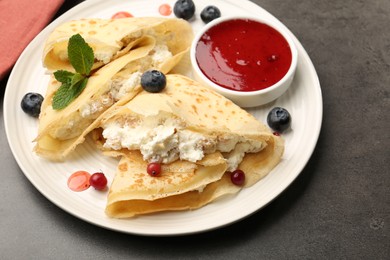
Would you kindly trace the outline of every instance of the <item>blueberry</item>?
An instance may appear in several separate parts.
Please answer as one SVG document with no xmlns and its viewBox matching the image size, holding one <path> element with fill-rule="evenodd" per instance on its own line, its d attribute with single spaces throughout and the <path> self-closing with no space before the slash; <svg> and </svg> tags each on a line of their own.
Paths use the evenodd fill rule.
<svg viewBox="0 0 390 260">
<path fill-rule="evenodd" d="M 208 23 L 213 20 L 217 18 L 221 17 L 221 13 L 219 9 L 215 6 L 211 5 L 210 6 L 206 6 L 202 11 L 200 15 L 202 20 L 204 23 Z"/>
<path fill-rule="evenodd" d="M 149 70 L 142 74 L 141 79 L 141 85 L 145 91 L 151 92 L 152 93 L 156 93 L 161 91 L 165 88 L 166 84 L 166 79 L 165 75 L 161 72 L 157 70 Z"/>
<path fill-rule="evenodd" d="M 283 132 L 289 128 L 291 124 L 291 118 L 290 114 L 286 109 L 279 107 L 274 107 L 268 114 L 267 118 L 267 122 L 270 127 L 270 128 L 279 133 Z"/>
<path fill-rule="evenodd" d="M 174 6 L 174 10 L 173 10 L 176 17 L 188 20 L 192 18 L 195 12 L 195 5 L 193 1 L 191 0 L 177 0 Z"/>
<path fill-rule="evenodd" d="M 25 94 L 21 102 L 21 107 L 23 111 L 29 115 L 34 117 L 38 117 L 40 113 L 41 107 L 43 100 L 44 99 L 42 95 L 38 93 L 34 93 L 30 92 L 30 93 Z"/>
</svg>

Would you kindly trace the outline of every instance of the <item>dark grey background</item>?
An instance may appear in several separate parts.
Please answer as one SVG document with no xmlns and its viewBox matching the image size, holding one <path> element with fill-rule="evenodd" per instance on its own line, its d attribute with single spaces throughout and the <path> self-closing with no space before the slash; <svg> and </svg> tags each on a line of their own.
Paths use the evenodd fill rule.
<svg viewBox="0 0 390 260">
<path fill-rule="evenodd" d="M 390 191 L 389 91 L 390 87 L 390 1 L 386 0 L 254 0 L 261 6 L 281 20 L 298 38 L 309 54 L 317 70 L 322 88 L 324 104 L 323 126 L 317 146 L 311 159 L 299 177 L 284 193 L 264 209 L 233 225 L 207 233 L 181 237 L 156 238 L 135 236 L 109 231 L 84 222 L 70 215 L 51 203 L 34 188 L 21 172 L 10 151 L 4 129 L 2 100 L 0 127 L 2 134 L 0 138 L 1 147 L 0 158 L 1 171 L 0 190 L 0 259 L 7 259 L 182 259 L 233 259 L 390 259 Z M 58 15 L 70 8 L 80 1 L 66 1 Z M 3 94 L 7 79 L 1 82 L 1 92 Z"/>
</svg>

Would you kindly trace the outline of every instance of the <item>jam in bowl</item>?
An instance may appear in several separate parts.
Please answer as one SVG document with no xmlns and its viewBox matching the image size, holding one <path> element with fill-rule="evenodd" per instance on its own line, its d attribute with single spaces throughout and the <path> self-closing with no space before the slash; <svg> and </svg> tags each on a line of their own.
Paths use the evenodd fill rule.
<svg viewBox="0 0 390 260">
<path fill-rule="evenodd" d="M 281 23 L 268 21 L 255 17 L 241 17 L 228 17 L 216 19 L 205 26 L 202 30 L 198 32 L 192 44 L 190 56 L 195 79 L 203 83 L 231 100 L 241 107 L 252 107 L 261 105 L 271 102 L 283 94 L 291 84 L 296 70 L 298 53 L 294 43 L 287 29 Z"/>
</svg>

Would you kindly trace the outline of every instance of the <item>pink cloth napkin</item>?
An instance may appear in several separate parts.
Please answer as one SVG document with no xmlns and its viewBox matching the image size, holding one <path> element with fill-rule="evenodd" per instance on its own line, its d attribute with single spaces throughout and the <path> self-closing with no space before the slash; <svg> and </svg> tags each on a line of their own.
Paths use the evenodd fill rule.
<svg viewBox="0 0 390 260">
<path fill-rule="evenodd" d="M 51 20 L 61 5 L 63 4 L 64 0 L 0 0 L 0 81 L 12 67 L 24 49 L 29 43 Z"/>
</svg>

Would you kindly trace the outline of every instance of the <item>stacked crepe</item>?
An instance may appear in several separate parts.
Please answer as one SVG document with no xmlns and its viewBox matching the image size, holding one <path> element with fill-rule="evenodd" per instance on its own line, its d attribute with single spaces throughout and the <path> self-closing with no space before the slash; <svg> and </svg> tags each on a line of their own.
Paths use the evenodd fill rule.
<svg viewBox="0 0 390 260">
<path fill-rule="evenodd" d="M 238 192 L 243 187 L 234 185 L 231 181 L 229 172 L 238 169 L 244 170 L 246 177 L 244 188 L 253 185 L 270 172 L 280 161 L 284 148 L 282 139 L 272 134 L 265 126 L 244 110 L 222 96 L 186 77 L 179 75 L 167 75 L 167 85 L 161 93 L 150 93 L 142 91 L 127 103 L 113 108 L 101 117 L 93 134 L 98 146 L 108 156 L 119 156 L 120 160 L 115 177 L 109 191 L 106 213 L 109 217 L 124 218 L 142 214 L 163 211 L 194 209 L 205 205 L 224 195 Z M 157 177 L 149 176 L 146 170 L 149 162 L 159 162 L 163 164 L 162 175 Z"/>
<path fill-rule="evenodd" d="M 79 33 L 93 50 L 95 55 L 94 69 L 102 66 L 117 58 L 122 56 L 131 50 L 137 40 L 146 35 L 151 36 L 159 42 L 164 42 L 168 46 L 172 53 L 177 54 L 183 51 L 190 43 L 192 39 L 192 33 L 190 25 L 186 21 L 179 19 L 166 19 L 158 17 L 132 17 L 134 18 L 111 19 L 99 19 L 95 18 L 70 21 L 59 25 L 49 36 L 46 40 L 43 53 L 43 64 L 47 69 L 52 71 L 61 69 L 71 71 L 73 69 L 68 59 L 67 47 L 70 36 Z"/>
<path fill-rule="evenodd" d="M 280 161 L 284 148 L 282 139 L 272 134 L 268 128 L 247 112 L 219 94 L 184 76 L 167 74 L 167 85 L 160 93 L 150 93 L 143 90 L 139 83 L 139 77 L 145 70 L 156 69 L 168 73 L 180 60 L 189 47 L 192 39 L 192 32 L 188 23 L 179 19 L 147 18 L 132 18 L 113 20 L 99 20 L 95 19 L 70 22 L 57 28 L 45 43 L 44 66 L 50 71 L 70 68 L 65 46 L 69 37 L 78 32 L 94 50 L 95 56 L 94 71 L 81 95 L 63 110 L 56 111 L 52 109 L 51 99 L 60 84 L 52 78 L 50 82 L 41 111 L 35 150 L 38 155 L 53 160 L 64 160 L 90 134 L 94 138 L 97 148 L 102 150 L 104 155 L 118 157 L 119 162 L 109 191 L 105 213 L 112 218 L 126 218 L 155 212 L 194 209 L 201 207 L 225 195 L 237 193 L 244 187 L 252 186 L 271 171 Z M 234 185 L 230 179 L 230 172 L 238 168 L 245 172 L 246 179 L 243 186 Z M 161 163 L 163 172 L 154 178 L 147 173 L 147 165 L 152 162 Z M 157 55 L 168 50 L 171 55 Z"/>
<path fill-rule="evenodd" d="M 78 98 L 67 107 L 61 110 L 54 110 L 52 106 L 52 97 L 61 84 L 52 77 L 49 84 L 41 110 L 39 121 L 39 127 L 35 150 L 38 155 L 53 160 L 63 160 L 79 143 L 83 142 L 87 130 L 102 113 L 117 102 L 122 103 L 127 101 L 124 96 L 130 99 L 140 91 L 139 81 L 142 73 L 149 69 L 157 69 L 165 73 L 169 72 L 181 59 L 188 51 L 192 38 L 192 30 L 189 24 L 184 20 L 172 18 L 129 18 L 109 20 L 97 19 L 89 19 L 73 21 L 61 25 L 54 30 L 47 40 L 44 49 L 43 64 L 49 71 L 62 70 L 73 70 L 67 55 L 67 45 L 70 37 L 78 32 L 93 49 L 95 57 L 92 74 L 89 79 L 86 87 Z"/>
</svg>

